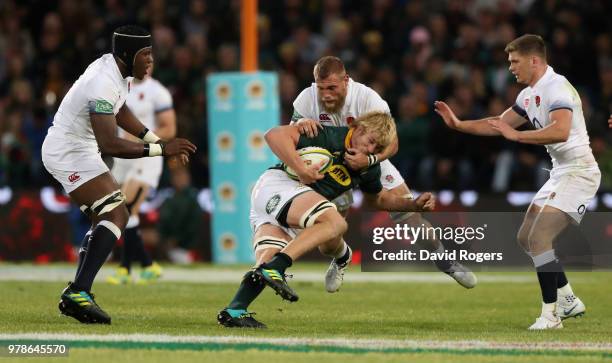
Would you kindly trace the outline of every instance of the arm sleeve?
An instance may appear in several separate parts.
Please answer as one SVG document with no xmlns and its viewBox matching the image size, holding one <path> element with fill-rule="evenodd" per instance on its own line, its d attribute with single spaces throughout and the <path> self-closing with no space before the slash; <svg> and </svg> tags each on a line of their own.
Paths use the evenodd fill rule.
<svg viewBox="0 0 612 363">
<path fill-rule="evenodd" d="M 312 87 L 308 87 L 301 92 L 294 101 L 293 104 L 294 111 L 292 116 L 291 121 L 296 121 L 303 117 L 308 118 L 315 119 L 319 116 L 314 114 L 314 108 L 313 106 L 315 101 L 314 96 L 312 91 Z"/>
<path fill-rule="evenodd" d="M 167 88 L 165 88 L 161 83 L 156 83 L 156 89 L 155 96 L 153 101 L 154 105 L 154 112 L 159 113 L 173 108 L 173 102 L 172 97 L 170 93 Z"/>
<path fill-rule="evenodd" d="M 94 79 L 90 81 L 87 87 L 88 91 L 87 101 L 90 114 L 103 114 L 114 115 L 114 107 L 119 99 L 119 92 L 116 85 L 111 80 L 103 76 Z"/>
<path fill-rule="evenodd" d="M 526 110 L 523 107 L 523 101 L 524 93 L 522 90 L 518 95 L 513 106 L 512 105 L 512 110 L 514 111 L 522 117 L 528 120 L 529 120 Z"/>
<path fill-rule="evenodd" d="M 370 88 L 367 88 L 367 101 L 365 105 L 365 110 L 364 108 L 363 113 L 375 111 L 382 111 L 390 114 L 390 109 L 386 101 L 382 99 L 382 98 L 377 92 Z"/>
<path fill-rule="evenodd" d="M 565 81 L 564 84 L 554 84 L 548 87 L 547 94 L 552 96 L 547 100 L 548 112 L 550 112 L 561 109 L 567 109 L 573 112 L 573 106 L 576 102 L 574 97 L 578 97 L 574 89 L 569 82 Z"/>
<path fill-rule="evenodd" d="M 380 165 L 376 164 L 368 168 L 362 175 L 362 181 L 360 184 L 360 188 L 364 193 L 373 194 L 377 194 L 383 189 L 382 185 L 380 181 L 381 173 Z"/>
</svg>

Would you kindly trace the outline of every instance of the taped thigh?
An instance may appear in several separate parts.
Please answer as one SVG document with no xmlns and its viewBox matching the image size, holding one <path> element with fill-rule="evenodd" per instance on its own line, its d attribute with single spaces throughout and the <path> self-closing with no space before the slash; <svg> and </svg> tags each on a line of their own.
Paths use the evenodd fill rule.
<svg viewBox="0 0 612 363">
<path fill-rule="evenodd" d="M 117 190 L 111 193 L 110 193 L 94 202 L 91 206 L 82 205 L 80 208 L 82 212 L 89 216 L 95 215 L 99 216 L 105 213 L 109 212 L 113 210 L 126 200 L 125 195 L 119 190 Z"/>
<path fill-rule="evenodd" d="M 299 219 L 299 226 L 302 228 L 306 228 L 312 226 L 315 222 L 318 217 L 325 212 L 331 208 L 337 210 L 336 205 L 329 201 L 325 200 L 325 201 L 320 202 L 306 211 Z"/>
</svg>

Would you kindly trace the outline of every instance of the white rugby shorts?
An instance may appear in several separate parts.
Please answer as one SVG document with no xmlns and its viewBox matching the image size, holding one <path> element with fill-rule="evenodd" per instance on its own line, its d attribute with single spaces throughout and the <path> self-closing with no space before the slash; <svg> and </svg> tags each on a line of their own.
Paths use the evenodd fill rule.
<svg viewBox="0 0 612 363">
<path fill-rule="evenodd" d="M 80 140 L 76 137 L 65 135 L 61 130 L 57 130 L 51 127 L 42 145 L 42 160 L 46 169 L 63 187 L 66 193 L 70 193 L 88 181 L 104 173 L 109 172 L 108 168 L 102 159 L 96 143 L 85 140 Z"/>
<path fill-rule="evenodd" d="M 554 207 L 565 212 L 579 225 L 588 206 L 596 194 L 600 184 L 601 178 L 601 173 L 598 167 L 594 167 L 585 169 L 559 172 L 554 169 L 552 170 L 550 179 L 543 185 L 534 198 L 532 203 L 542 208 L 547 205 Z"/>
</svg>

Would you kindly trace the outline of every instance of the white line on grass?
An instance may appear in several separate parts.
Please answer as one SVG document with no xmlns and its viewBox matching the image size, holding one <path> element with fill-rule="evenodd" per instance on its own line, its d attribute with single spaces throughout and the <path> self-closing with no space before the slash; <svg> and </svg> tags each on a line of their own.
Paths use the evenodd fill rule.
<svg viewBox="0 0 612 363">
<path fill-rule="evenodd" d="M 74 279 L 75 267 L 67 266 L 0 266 L 0 281 L 38 281 L 65 282 Z M 345 280 L 351 282 L 414 282 L 452 284 L 456 283 L 453 279 L 443 273 L 435 272 L 388 272 L 384 273 L 360 272 L 358 265 L 350 268 L 345 276 Z M 185 269 L 166 267 L 161 281 L 196 283 L 234 283 L 241 280 L 247 268 L 245 266 L 244 271 L 235 269 L 208 268 L 196 269 Z M 500 273 L 493 275 L 489 274 L 477 275 L 480 283 L 522 283 L 535 281 L 535 276 L 506 274 Z M 316 272 L 317 271 L 295 269 L 290 271 L 294 276 L 293 280 L 301 282 L 324 282 L 324 271 Z M 113 268 L 103 268 L 97 278 L 98 281 L 105 281 L 106 277 L 114 273 Z"/>
<path fill-rule="evenodd" d="M 0 340 L 11 341 L 68 341 L 111 342 L 158 343 L 204 343 L 227 344 L 267 344 L 277 346 L 309 346 L 382 350 L 395 349 L 432 349 L 469 350 L 507 350 L 530 351 L 553 350 L 612 351 L 612 343 L 608 342 L 503 342 L 476 340 L 452 341 L 420 340 L 370 339 L 322 338 L 276 338 L 233 336 L 174 336 L 168 335 L 134 334 L 84 335 L 79 334 L 57 333 L 18 333 L 16 334 L 0 334 Z"/>
</svg>

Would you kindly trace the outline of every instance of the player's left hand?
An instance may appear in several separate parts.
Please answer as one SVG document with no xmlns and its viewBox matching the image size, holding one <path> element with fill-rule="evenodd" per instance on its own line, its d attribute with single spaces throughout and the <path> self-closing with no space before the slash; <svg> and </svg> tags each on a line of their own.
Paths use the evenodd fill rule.
<svg viewBox="0 0 612 363">
<path fill-rule="evenodd" d="M 168 167 L 171 169 L 175 169 L 181 166 L 187 166 L 189 163 L 189 158 L 188 154 L 182 153 L 181 154 L 173 156 L 167 158 Z"/>
<path fill-rule="evenodd" d="M 295 124 L 302 135 L 307 135 L 307 137 L 312 138 L 318 135 L 318 130 L 323 128 L 320 122 L 312 119 L 303 118 L 298 120 Z"/>
<path fill-rule="evenodd" d="M 517 141 L 518 139 L 518 134 L 519 132 L 506 123 L 500 120 L 496 119 L 493 119 L 488 121 L 492 128 L 497 131 L 503 136 L 507 139 L 513 141 Z"/>
<path fill-rule="evenodd" d="M 352 148 L 348 148 L 345 154 L 344 159 L 346 165 L 351 169 L 357 171 L 361 170 L 368 167 L 368 159 L 367 154 L 365 154 L 356 149 Z"/>
<path fill-rule="evenodd" d="M 428 192 L 424 192 L 426 193 L 423 193 L 414 201 L 417 208 L 416 212 L 424 212 L 433 211 L 435 208 L 435 197 L 432 193 Z"/>
</svg>

